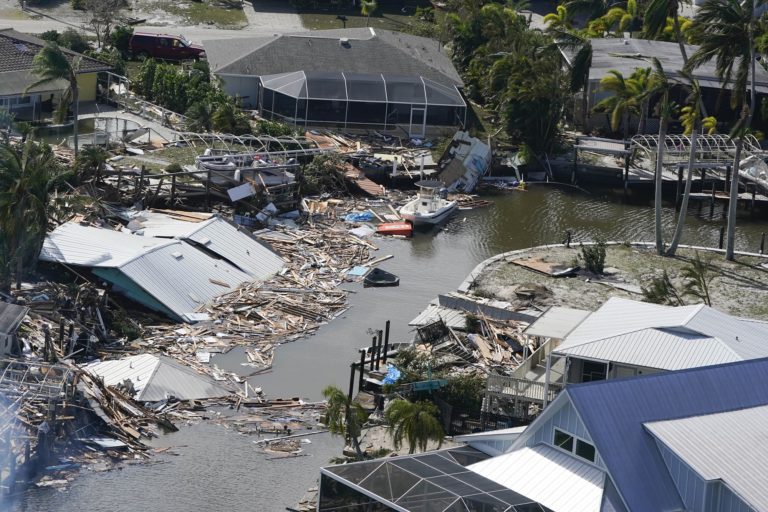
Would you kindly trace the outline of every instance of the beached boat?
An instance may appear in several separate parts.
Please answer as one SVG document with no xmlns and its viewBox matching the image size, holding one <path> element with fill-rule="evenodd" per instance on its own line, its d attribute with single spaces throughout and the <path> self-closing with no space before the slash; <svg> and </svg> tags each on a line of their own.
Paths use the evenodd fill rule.
<svg viewBox="0 0 768 512">
<path fill-rule="evenodd" d="M 364 287 L 374 287 L 395 286 L 399 286 L 399 277 L 391 273 L 378 268 L 374 268 L 364 277 Z"/>
<path fill-rule="evenodd" d="M 417 198 L 405 204 L 399 211 L 400 215 L 415 226 L 420 225 L 438 224 L 448 219 L 458 209 L 458 202 L 449 200 L 443 197 L 442 191 L 444 190 L 442 183 L 435 181 L 421 181 L 415 184 L 419 187 L 419 192 Z"/>
<path fill-rule="evenodd" d="M 410 237 L 413 233 L 413 226 L 408 222 L 392 222 L 388 223 L 383 223 L 378 225 L 377 229 L 377 233 L 385 235 L 392 235 L 405 236 Z"/>
</svg>

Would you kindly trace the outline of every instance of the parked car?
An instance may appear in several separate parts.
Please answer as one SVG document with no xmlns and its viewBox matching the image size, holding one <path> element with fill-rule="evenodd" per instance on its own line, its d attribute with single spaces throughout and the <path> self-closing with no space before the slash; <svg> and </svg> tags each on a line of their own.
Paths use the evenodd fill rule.
<svg viewBox="0 0 768 512">
<path fill-rule="evenodd" d="M 193 44 L 180 35 L 159 34 L 151 33 L 135 32 L 129 41 L 129 51 L 133 57 L 150 57 L 158 59 L 174 60 L 199 59 L 206 56 L 202 46 Z"/>
</svg>

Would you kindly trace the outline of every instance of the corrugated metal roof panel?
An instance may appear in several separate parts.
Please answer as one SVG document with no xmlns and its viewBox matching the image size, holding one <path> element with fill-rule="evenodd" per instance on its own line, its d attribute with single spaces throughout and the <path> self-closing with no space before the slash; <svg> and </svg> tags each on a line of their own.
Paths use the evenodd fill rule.
<svg viewBox="0 0 768 512">
<path fill-rule="evenodd" d="M 645 511 L 674 510 L 682 507 L 682 503 L 653 438 L 644 428 L 643 423 L 669 420 L 759 406 L 768 405 L 768 358 L 735 363 L 662 373 L 648 376 L 568 386 L 562 394 L 567 395 L 578 412 L 612 478 L 630 510 Z M 536 422 L 528 428 L 535 428 Z"/>
<path fill-rule="evenodd" d="M 693 334 L 671 332 L 657 329 L 646 329 L 644 330 L 582 344 L 569 348 L 556 348 L 555 353 L 626 364 L 636 366 L 671 370 L 675 370 L 733 362 L 743 360 L 735 352 L 716 339 Z M 768 355 L 767 349 L 764 355 Z"/>
<path fill-rule="evenodd" d="M 539 336 L 560 339 L 564 338 L 592 313 L 589 311 L 556 306 L 550 308 L 534 321 L 525 329 L 524 333 L 531 336 Z"/>
<path fill-rule="evenodd" d="M 460 311 L 431 304 L 415 318 L 409 322 L 409 326 L 415 326 L 419 327 L 427 325 L 442 319 L 445 324 L 453 329 L 466 330 L 466 314 Z"/>
<path fill-rule="evenodd" d="M 164 244 L 173 243 L 166 240 L 138 237 L 126 232 L 80 225 L 76 223 L 66 223 L 58 227 L 46 236 L 39 258 L 44 261 L 91 267 L 116 267 L 146 250 Z"/>
<path fill-rule="evenodd" d="M 721 480 L 732 490 L 756 510 L 768 510 L 768 486 L 765 479 L 768 474 L 768 444 L 766 438 L 768 431 L 768 406 L 761 406 L 741 410 L 668 421 L 646 423 L 645 427 L 657 438 L 705 480 Z"/>
<path fill-rule="evenodd" d="M 571 332 L 561 344 L 559 348 L 565 348 L 588 342 L 649 328 L 680 327 L 700 306 L 672 307 L 612 297 L 607 300 L 599 309 L 589 316 Z"/>
<path fill-rule="evenodd" d="M 119 269 L 123 274 L 181 318 L 191 321 L 189 314 L 194 312 L 198 307 L 210 302 L 216 297 L 233 290 L 242 284 L 251 281 L 250 277 L 225 261 L 214 259 L 183 241 L 174 241 L 167 245 L 161 246 L 121 265 Z"/>
<path fill-rule="evenodd" d="M 744 320 L 703 305 L 676 307 L 645 303 L 615 297 L 610 299 L 599 309 L 590 315 L 569 334 L 554 352 L 636 365 L 673 370 L 768 356 L 768 324 Z"/>
<path fill-rule="evenodd" d="M 194 242 L 215 254 L 227 260 L 256 279 L 263 280 L 277 273 L 284 265 L 284 260 L 270 248 L 245 231 L 217 216 L 198 222 L 192 222 L 174 218 L 159 212 L 145 211 L 133 218 L 141 226 L 137 231 L 146 237 L 179 238 Z"/>
<path fill-rule="evenodd" d="M 149 354 L 142 354 L 117 360 L 100 362 L 84 367 L 90 372 L 103 378 L 106 385 L 111 386 L 117 385 L 128 379 L 132 381 L 134 388 L 137 392 L 135 396 L 137 400 L 150 402 L 163 400 L 170 395 L 182 400 L 213 398 L 227 396 L 231 392 L 218 384 L 209 377 L 198 373 L 191 369 L 184 367 L 168 357 Z"/>
<path fill-rule="evenodd" d="M 468 469 L 535 501 L 556 512 L 599 512 L 602 498 L 605 473 L 599 469 L 559 450 L 543 445 L 539 445 L 532 448 L 524 448 L 470 465 Z"/>
</svg>

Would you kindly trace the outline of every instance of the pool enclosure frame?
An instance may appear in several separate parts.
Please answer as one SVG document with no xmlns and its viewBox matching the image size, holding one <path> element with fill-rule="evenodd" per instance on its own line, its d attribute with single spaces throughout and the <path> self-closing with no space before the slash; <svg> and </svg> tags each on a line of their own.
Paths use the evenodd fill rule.
<svg viewBox="0 0 768 512">
<path fill-rule="evenodd" d="M 375 128 L 392 129 L 403 126 L 411 137 L 424 136 L 428 126 L 466 126 L 467 104 L 455 84 L 447 86 L 421 76 L 403 76 L 383 74 L 364 74 L 340 72 L 296 72 L 259 76 L 257 99 L 262 116 L 300 126 L 330 126 L 346 128 Z"/>
</svg>

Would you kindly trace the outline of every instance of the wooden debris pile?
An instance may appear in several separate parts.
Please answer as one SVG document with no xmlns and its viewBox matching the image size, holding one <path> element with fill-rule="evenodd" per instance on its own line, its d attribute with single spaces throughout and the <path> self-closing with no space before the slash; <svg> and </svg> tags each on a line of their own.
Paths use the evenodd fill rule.
<svg viewBox="0 0 768 512">
<path fill-rule="evenodd" d="M 470 333 L 457 332 L 449 327 L 441 320 L 417 329 L 416 349 L 436 356 L 440 364 L 452 366 L 456 369 L 469 366 L 481 367 L 488 371 L 505 374 L 510 373 L 524 361 L 524 355 L 533 351 L 536 347 L 526 346 L 531 342 L 522 334 L 526 324 L 520 322 L 492 320 L 482 315 L 473 318 L 473 325 Z"/>
<path fill-rule="evenodd" d="M 280 274 L 264 282 L 250 283 L 222 296 L 198 311 L 209 315 L 211 321 L 191 326 L 156 326 L 149 328 L 142 344 L 145 348 L 165 351 L 196 369 L 219 379 L 227 378 L 240 383 L 241 378 L 205 364 L 211 352 L 225 352 L 236 345 L 248 345 L 247 356 L 256 373 L 271 367 L 274 347 L 279 344 L 295 340 L 313 333 L 323 324 L 346 310 L 346 292 L 339 288 L 348 269 L 367 261 L 375 246 L 344 231 L 326 228 L 289 229 L 257 232 L 256 236 L 269 244 L 289 262 Z"/>
</svg>

